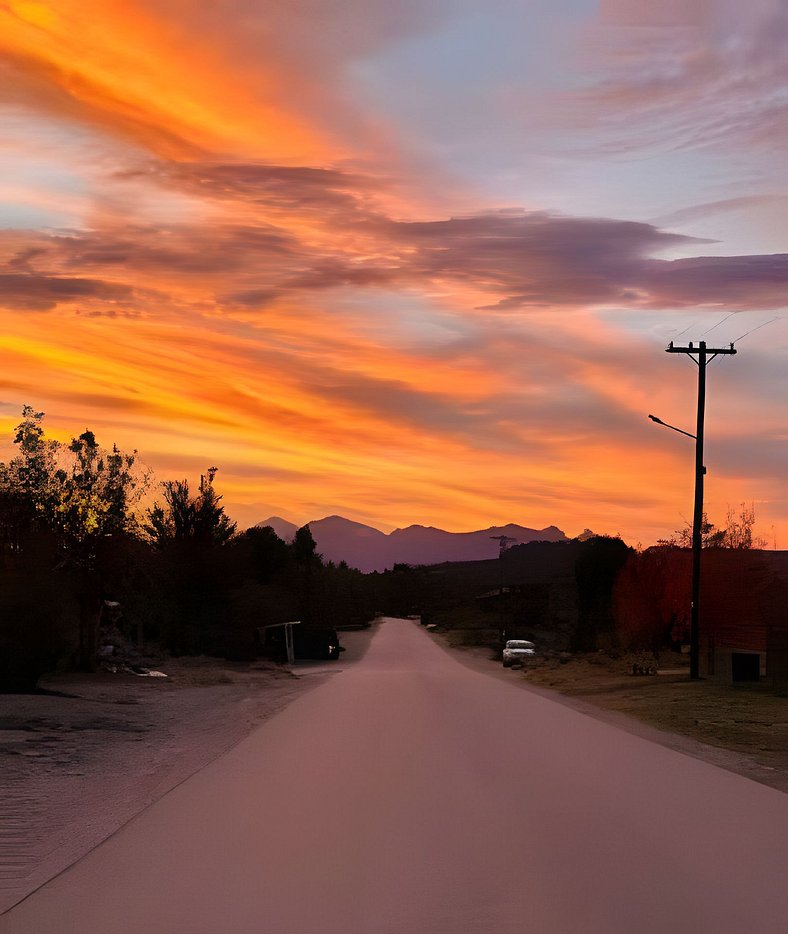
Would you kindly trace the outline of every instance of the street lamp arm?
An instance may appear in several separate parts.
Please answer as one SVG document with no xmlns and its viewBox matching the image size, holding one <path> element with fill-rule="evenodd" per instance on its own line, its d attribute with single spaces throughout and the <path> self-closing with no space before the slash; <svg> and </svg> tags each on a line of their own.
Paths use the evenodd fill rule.
<svg viewBox="0 0 788 934">
<path fill-rule="evenodd" d="M 657 417 L 653 415 L 649 414 L 647 417 L 656 423 L 675 431 L 695 440 L 697 440 L 696 435 L 692 434 L 681 429 L 664 422 L 664 421 Z"/>
</svg>

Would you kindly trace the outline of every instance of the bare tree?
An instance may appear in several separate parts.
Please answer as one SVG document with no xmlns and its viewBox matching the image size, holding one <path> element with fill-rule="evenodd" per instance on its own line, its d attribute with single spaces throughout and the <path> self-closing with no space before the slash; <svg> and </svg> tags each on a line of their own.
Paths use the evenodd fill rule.
<svg viewBox="0 0 788 934">
<path fill-rule="evenodd" d="M 738 513 L 732 507 L 728 506 L 725 526 L 720 528 L 709 521 L 706 513 L 704 513 L 701 529 L 702 548 L 720 548 L 750 550 L 764 548 L 767 542 L 761 537 L 754 535 L 753 529 L 756 521 L 756 513 L 754 503 L 743 503 L 740 506 Z M 688 524 L 676 531 L 669 538 L 659 540 L 658 545 L 671 547 L 692 548 L 692 526 Z"/>
</svg>

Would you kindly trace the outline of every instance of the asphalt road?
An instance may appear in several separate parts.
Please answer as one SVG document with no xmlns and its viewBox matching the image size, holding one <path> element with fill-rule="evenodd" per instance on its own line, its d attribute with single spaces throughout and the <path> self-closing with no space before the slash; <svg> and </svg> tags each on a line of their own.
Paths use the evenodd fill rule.
<svg viewBox="0 0 788 934">
<path fill-rule="evenodd" d="M 742 934 L 784 934 L 788 929 L 788 795 L 629 734 L 548 699 L 464 667 L 411 621 L 389 620 L 380 627 L 366 655 L 291 704 L 230 751 L 157 802 L 92 853 L 0 919 L 2 934 L 387 934 Z"/>
</svg>

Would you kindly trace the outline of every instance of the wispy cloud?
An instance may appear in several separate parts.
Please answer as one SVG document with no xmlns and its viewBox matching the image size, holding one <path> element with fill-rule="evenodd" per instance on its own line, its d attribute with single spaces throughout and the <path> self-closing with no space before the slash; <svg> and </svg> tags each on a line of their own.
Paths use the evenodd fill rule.
<svg viewBox="0 0 788 934">
<path fill-rule="evenodd" d="M 435 169 L 414 175 L 418 162 L 383 113 L 364 112 L 352 95 L 350 63 L 438 28 L 453 14 L 443 2 L 321 4 L 309 1 L 194 4 L 185 1 L 69 3 L 9 3 L 0 12 L 0 47 L 5 53 L 3 101 L 74 138 L 61 157 L 74 171 L 51 177 L 41 163 L 42 190 L 55 193 L 77 177 L 83 185 L 69 195 L 70 229 L 6 230 L 0 234 L 0 318 L 3 328 L 3 394 L 47 408 L 54 432 L 67 437 L 75 419 L 95 426 L 103 440 L 143 449 L 147 460 L 169 476 L 219 461 L 229 501 L 273 503 L 304 521 L 324 502 L 385 526 L 420 520 L 459 528 L 513 519 L 647 535 L 664 533 L 664 512 L 684 496 L 684 450 L 669 448 L 644 417 L 652 407 L 680 411 L 693 387 L 669 376 L 652 331 L 634 336 L 606 323 L 600 308 L 635 315 L 670 309 L 760 311 L 785 305 L 788 254 L 705 256 L 709 243 L 669 229 L 691 218 L 746 208 L 752 198 L 723 199 L 649 223 L 611 216 L 481 206 L 465 213 L 430 210 L 434 187 L 449 202 L 454 190 Z M 675 29 L 663 4 L 659 23 L 632 25 L 647 7 L 620 3 L 609 13 L 630 22 L 627 43 L 604 51 L 605 75 L 582 98 L 588 114 L 604 131 L 602 145 L 696 145 L 698 112 L 705 141 L 723 140 L 747 127 L 749 146 L 777 115 L 782 16 L 766 3 L 751 15 L 739 49 L 714 32 L 714 6 Z M 764 448 L 761 474 L 757 439 L 750 439 L 751 483 L 771 482 L 776 447 Z M 762 429 L 772 431 L 779 410 L 765 404 Z M 733 474 L 719 478 L 719 497 L 737 485 Z M 714 87 L 734 106 L 731 112 L 712 99 Z M 25 144 L 15 141 L 14 159 L 24 159 Z M 743 65 L 761 62 L 748 79 Z M 58 151 L 54 133 L 46 157 Z"/>
<path fill-rule="evenodd" d="M 576 116 L 585 121 L 599 121 L 598 130 L 607 132 L 607 146 L 621 152 L 643 147 L 710 148 L 726 145 L 741 150 L 754 146 L 771 150 L 786 138 L 787 115 L 785 57 L 788 46 L 788 11 L 781 0 L 760 0 L 745 4 L 733 4 L 719 0 L 709 0 L 702 4 L 652 4 L 642 0 L 603 4 L 601 23 L 594 37 L 592 64 L 597 70 L 597 81 L 577 97 Z"/>
<path fill-rule="evenodd" d="M 2 294 L 2 303 L 8 308 L 29 311 L 47 311 L 56 307 L 59 303 L 72 302 L 83 299 L 106 304 L 117 305 L 120 301 L 131 302 L 134 297 L 134 290 L 126 285 L 79 277 L 63 277 L 29 274 L 0 273 L 0 290 Z"/>
<path fill-rule="evenodd" d="M 113 302 L 142 286 L 175 296 L 184 288 L 202 301 L 221 307 L 265 308 L 275 302 L 350 286 L 362 289 L 392 286 L 474 292 L 476 305 L 505 309 L 570 306 L 771 308 L 783 306 L 788 270 L 788 255 L 715 257 L 701 256 L 669 260 L 657 258 L 662 250 L 693 247 L 704 241 L 660 230 L 649 224 L 601 218 L 577 218 L 519 211 L 487 212 L 471 216 L 425 222 L 395 221 L 364 205 L 363 192 L 335 194 L 337 179 L 349 188 L 352 179 L 331 172 L 329 192 L 308 175 L 311 198 L 300 211 L 303 172 L 298 171 L 291 191 L 288 172 L 276 192 L 277 214 L 271 215 L 263 198 L 253 198 L 256 213 L 243 225 L 222 220 L 194 225 L 138 226 L 38 236 L 8 259 L 7 282 L 12 303 L 17 304 L 29 293 L 29 307 L 44 310 L 82 295 Z M 238 206 L 249 209 L 250 200 L 244 187 Z M 85 272 L 114 279 L 112 283 L 86 278 Z M 271 178 L 270 167 L 260 166 L 260 177 Z M 333 210 L 321 211 L 314 205 L 328 202 Z M 227 190 L 223 200 L 235 203 Z"/>
</svg>

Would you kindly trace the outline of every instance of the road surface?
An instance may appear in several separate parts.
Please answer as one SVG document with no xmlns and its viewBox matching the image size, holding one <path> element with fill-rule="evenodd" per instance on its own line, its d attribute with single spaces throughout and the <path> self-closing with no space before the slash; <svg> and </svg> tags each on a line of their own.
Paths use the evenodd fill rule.
<svg viewBox="0 0 788 934">
<path fill-rule="evenodd" d="M 627 733 L 534 693 L 466 668 L 411 621 L 389 620 L 381 625 L 366 655 L 291 704 L 230 751 L 161 799 L 94 851 L 0 919 L 2 934 L 443 934 L 742 934 L 784 934 L 788 929 L 788 796 Z"/>
</svg>

